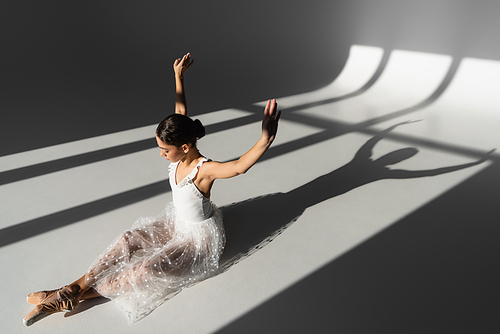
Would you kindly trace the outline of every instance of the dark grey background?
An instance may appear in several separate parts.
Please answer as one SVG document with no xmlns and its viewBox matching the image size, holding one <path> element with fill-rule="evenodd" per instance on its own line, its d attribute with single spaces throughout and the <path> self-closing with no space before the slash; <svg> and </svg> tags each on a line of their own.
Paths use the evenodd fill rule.
<svg viewBox="0 0 500 334">
<path fill-rule="evenodd" d="M 55 144 L 155 123 L 173 109 L 173 83 L 171 65 L 174 58 L 190 50 L 197 63 L 186 79 L 191 114 L 197 114 L 228 107 L 235 107 L 270 98 L 314 90 L 332 81 L 344 65 L 351 44 L 380 46 L 389 51 L 394 48 L 500 60 L 500 48 L 497 42 L 499 2 L 495 1 L 424 0 L 416 2 L 392 0 L 378 1 L 365 0 L 253 1 L 86 1 L 82 2 L 22 0 L 0 3 L 0 112 L 0 156 Z"/>
</svg>

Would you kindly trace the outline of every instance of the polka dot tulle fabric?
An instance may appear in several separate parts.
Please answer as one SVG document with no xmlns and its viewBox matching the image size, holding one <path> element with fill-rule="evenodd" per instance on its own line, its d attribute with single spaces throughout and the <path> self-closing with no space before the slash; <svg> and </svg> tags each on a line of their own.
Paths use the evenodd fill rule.
<svg viewBox="0 0 500 334">
<path fill-rule="evenodd" d="M 115 301 L 128 316 L 129 323 L 133 323 L 143 318 L 168 299 L 187 287 L 206 278 L 217 271 L 225 240 L 221 211 L 214 204 L 210 209 L 211 217 L 196 221 L 187 220 L 180 215 L 173 204 L 169 203 L 164 211 L 158 216 L 137 219 L 131 229 L 121 234 L 98 258 L 85 275 L 87 282 L 102 295 Z"/>
<path fill-rule="evenodd" d="M 221 226 L 222 220 L 219 208 L 215 209 L 213 217 L 203 222 L 196 223 L 185 221 L 176 216 L 174 205 L 168 205 L 167 209 L 159 217 L 140 218 L 136 221 L 132 229 L 121 234 L 116 240 L 99 258 L 86 275 L 88 280 L 101 295 L 113 299 L 127 314 L 130 323 L 136 322 L 148 314 L 163 302 L 172 297 L 184 288 L 205 278 L 217 270 L 224 243 L 224 233 Z"/>
</svg>

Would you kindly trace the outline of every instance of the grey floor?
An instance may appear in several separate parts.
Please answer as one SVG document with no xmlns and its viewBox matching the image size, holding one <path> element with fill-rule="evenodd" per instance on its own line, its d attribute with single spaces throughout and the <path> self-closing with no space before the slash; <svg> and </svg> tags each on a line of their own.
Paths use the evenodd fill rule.
<svg viewBox="0 0 500 334">
<path fill-rule="evenodd" d="M 278 138 L 262 160 L 245 175 L 231 180 L 216 181 L 211 199 L 225 210 L 228 241 L 221 274 L 182 292 L 134 326 L 127 325 L 126 318 L 112 302 L 85 302 L 74 313 L 53 315 L 25 330 L 21 320 L 33 307 L 23 301 L 28 292 L 59 287 L 79 277 L 115 236 L 132 224 L 137 217 L 159 214 L 171 196 L 166 180 L 168 162 L 161 158 L 153 140 L 154 125 L 0 157 L 0 201 L 1 283 L 0 321 L 3 333 L 153 333 L 286 333 L 290 332 L 389 333 L 472 332 L 495 332 L 499 329 L 493 315 L 498 314 L 498 215 L 499 181 L 498 152 L 486 154 L 500 145 L 500 105 L 499 98 L 500 62 L 470 58 L 456 60 L 448 56 L 399 50 L 388 53 L 379 48 L 353 45 L 342 73 L 329 85 L 313 92 L 277 98 L 283 112 Z M 220 110 L 198 116 L 207 127 L 207 136 L 198 143 L 203 155 L 222 162 L 239 157 L 258 139 L 263 101 L 251 105 Z"/>
</svg>

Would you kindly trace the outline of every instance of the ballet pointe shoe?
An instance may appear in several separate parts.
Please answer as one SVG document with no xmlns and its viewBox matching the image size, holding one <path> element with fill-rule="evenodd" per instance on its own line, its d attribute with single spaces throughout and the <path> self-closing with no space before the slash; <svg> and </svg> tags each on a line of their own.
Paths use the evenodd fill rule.
<svg viewBox="0 0 500 334">
<path fill-rule="evenodd" d="M 62 288 L 58 290 L 57 289 L 55 294 L 51 294 L 50 297 L 55 296 L 55 298 L 49 298 L 53 300 L 44 299 L 46 300 L 35 307 L 23 320 L 24 326 L 30 326 L 34 323 L 38 321 L 51 314 L 59 312 L 68 312 L 74 309 L 79 303 L 78 299 L 75 297 L 69 289 Z"/>
<path fill-rule="evenodd" d="M 43 302 L 56 294 L 59 290 L 64 288 L 64 287 L 59 289 L 53 290 L 48 290 L 31 293 L 27 296 L 27 302 L 31 304 L 37 305 L 43 303 Z"/>
</svg>

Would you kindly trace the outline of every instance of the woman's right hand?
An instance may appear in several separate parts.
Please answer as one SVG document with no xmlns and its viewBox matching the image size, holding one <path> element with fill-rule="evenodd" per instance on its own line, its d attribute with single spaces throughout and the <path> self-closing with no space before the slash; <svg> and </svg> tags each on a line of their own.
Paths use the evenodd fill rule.
<svg viewBox="0 0 500 334">
<path fill-rule="evenodd" d="M 193 63 L 195 61 L 191 59 L 191 55 L 192 54 L 188 53 L 181 58 L 176 59 L 173 64 L 173 67 L 175 75 L 181 78 L 182 78 L 184 74 L 191 66 Z"/>
</svg>

